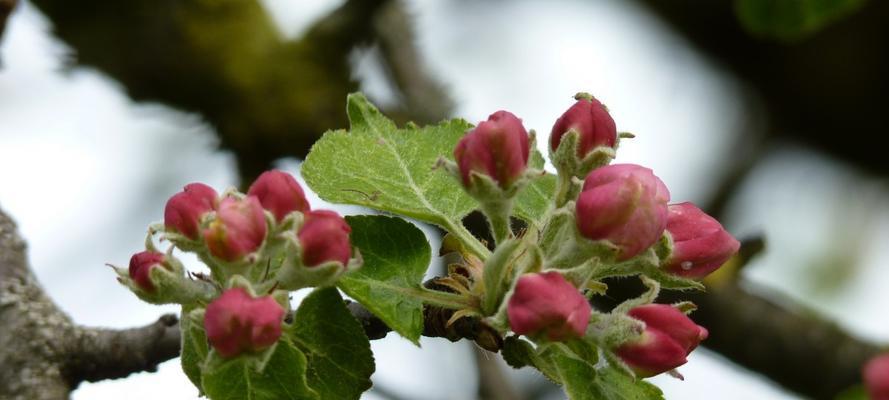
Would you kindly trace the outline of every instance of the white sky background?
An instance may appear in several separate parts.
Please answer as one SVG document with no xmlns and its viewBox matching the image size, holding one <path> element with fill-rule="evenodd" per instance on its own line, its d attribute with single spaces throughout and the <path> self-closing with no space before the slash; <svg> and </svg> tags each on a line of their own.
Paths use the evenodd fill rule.
<svg viewBox="0 0 889 400">
<path fill-rule="evenodd" d="M 12 18 L 0 49 L 4 65 L 0 72 L 0 205 L 15 217 L 30 246 L 30 257 L 38 276 L 52 297 L 81 324 L 123 327 L 142 325 L 175 308 L 146 305 L 116 283 L 105 262 L 123 265 L 141 246 L 147 224 L 161 219 L 164 200 L 187 182 L 204 181 L 220 190 L 235 182 L 234 162 L 231 156 L 215 151 L 215 136 L 198 118 L 157 105 L 131 102 L 117 83 L 90 69 L 61 70 L 69 50 L 49 35 L 49 23 L 27 2 Z M 732 133 L 751 111 L 743 106 L 741 90 L 653 17 L 621 1 L 522 1 L 412 0 L 420 44 L 430 66 L 449 86 L 458 106 L 456 114 L 476 123 L 498 109 L 509 109 L 538 131 L 542 151 L 552 122 L 571 104 L 574 92 L 589 91 L 609 106 L 619 130 L 637 133 L 637 138 L 623 143 L 616 161 L 647 164 L 669 185 L 674 201 L 705 201 L 723 159 L 730 156 Z M 888 276 L 879 267 L 887 262 L 886 249 L 877 245 L 889 238 L 889 213 L 858 214 L 852 222 L 836 217 L 835 205 L 858 210 L 886 204 L 885 188 L 815 154 L 788 147 L 776 153 L 748 182 L 727 226 L 737 234 L 767 232 L 771 251 L 748 270 L 750 278 L 811 304 L 859 334 L 875 339 L 889 340 L 889 326 L 880 325 L 889 292 L 881 289 Z M 376 383 L 411 399 L 470 399 L 475 394 L 471 347 L 427 338 L 419 350 L 393 334 L 373 344 L 377 363 Z M 789 399 L 795 397 L 701 349 L 681 368 L 686 382 L 660 377 L 653 379 L 671 399 L 708 399 L 718 392 L 721 399 Z M 798 278 L 835 233 L 860 220 L 869 220 L 875 241 L 860 244 L 858 271 L 840 292 L 818 297 Z M 159 373 L 134 375 L 128 379 L 81 385 L 74 399 L 193 399 L 197 394 L 174 360 L 161 365 Z M 264 0 L 285 32 L 294 35 L 338 2 Z M 369 94 L 385 98 L 386 90 L 370 58 L 360 60 Z M 525 371 L 517 375 L 519 380 L 540 379 Z M 295 172 L 296 162 L 283 164 Z"/>
</svg>

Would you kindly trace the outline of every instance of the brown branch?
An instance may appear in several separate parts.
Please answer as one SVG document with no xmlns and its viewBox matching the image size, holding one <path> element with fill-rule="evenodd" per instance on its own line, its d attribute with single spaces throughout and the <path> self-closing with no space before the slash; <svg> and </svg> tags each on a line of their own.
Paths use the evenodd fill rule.
<svg viewBox="0 0 889 400">
<path fill-rule="evenodd" d="M 66 363 L 66 375 L 71 382 L 91 382 L 124 377 L 134 372 L 146 371 L 155 372 L 159 363 L 179 356 L 181 341 L 177 315 L 167 314 L 159 318 L 156 322 L 142 327 L 120 330 L 89 328 L 81 329 L 75 340 L 70 340 L 70 352 L 73 356 Z"/>
<path fill-rule="evenodd" d="M 176 317 L 166 316 L 146 327 L 123 330 L 98 329 L 78 326 L 48 298 L 37 282 L 26 259 L 26 247 L 12 219 L 0 209 L 0 328 L 0 366 L 0 399 L 65 399 L 80 382 L 123 377 L 135 372 L 154 369 L 158 363 L 178 355 L 179 335 Z"/>
<path fill-rule="evenodd" d="M 3 34 L 5 30 L 6 22 L 8 18 L 11 14 L 16 6 L 18 0 L 0 0 L 0 40 L 2 40 Z"/>
</svg>

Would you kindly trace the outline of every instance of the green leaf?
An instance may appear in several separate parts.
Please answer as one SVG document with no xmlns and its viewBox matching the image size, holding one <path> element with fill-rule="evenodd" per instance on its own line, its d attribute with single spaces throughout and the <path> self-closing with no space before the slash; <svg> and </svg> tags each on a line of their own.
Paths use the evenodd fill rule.
<svg viewBox="0 0 889 400">
<path fill-rule="evenodd" d="M 570 400 L 663 400 L 663 395 L 659 388 L 640 379 L 636 379 L 609 366 L 596 368 L 592 360 L 584 360 L 566 347 L 561 345 L 547 347 L 547 356 L 550 360 L 559 377 L 565 391 Z"/>
<path fill-rule="evenodd" d="M 599 400 L 664 400 L 663 392 L 656 386 L 641 379 L 635 379 L 621 372 L 610 366 L 598 369 L 596 377 L 594 381 L 595 387 L 590 397 L 571 397 L 572 400 L 588 398 Z M 574 387 L 583 386 L 582 382 L 572 383 L 566 383 L 566 391 L 570 387 Z"/>
<path fill-rule="evenodd" d="M 353 245 L 360 249 L 364 263 L 361 268 L 341 278 L 338 285 L 347 294 L 358 301 L 400 335 L 417 344 L 423 329 L 423 303 L 413 294 L 420 290 L 423 277 L 431 258 L 431 248 L 424 234 L 417 227 L 403 219 L 385 216 L 350 216 L 346 218 L 352 230 L 351 238 Z"/>
<path fill-rule="evenodd" d="M 182 344 L 181 357 L 181 362 L 183 370 L 188 378 L 199 390 L 202 388 L 201 381 L 201 366 L 207 357 L 209 350 L 206 335 L 203 328 L 202 323 L 203 312 L 199 310 L 188 311 L 184 307 L 180 319 L 180 324 Z"/>
<path fill-rule="evenodd" d="M 318 400 L 318 394 L 308 387 L 306 381 L 306 356 L 286 340 L 281 340 L 275 346 L 267 360 L 261 360 L 259 355 L 243 355 L 227 360 L 220 358 L 216 352 L 211 352 L 203 371 L 202 379 L 204 392 L 211 400 Z"/>
<path fill-rule="evenodd" d="M 857 11 L 865 4 L 867 0 L 735 0 L 735 7 L 736 14 L 744 28 L 754 35 L 785 41 L 800 40 L 816 32 L 830 24 Z"/>
<path fill-rule="evenodd" d="M 514 207 L 514 212 L 516 216 L 533 225 L 541 225 L 545 216 L 553 201 L 557 177 L 549 172 L 533 179 L 528 185 L 519 192 L 515 200 Z M 531 152 L 529 167 L 542 170 L 544 165 L 544 160 L 541 154 L 536 149 Z"/>
<path fill-rule="evenodd" d="M 560 384 L 561 380 L 557 370 L 548 357 L 542 357 L 529 341 L 520 338 L 516 336 L 509 336 L 504 341 L 501 353 L 507 364 L 517 369 L 527 366 L 531 366 L 539 371 L 552 382 Z"/>
<path fill-rule="evenodd" d="M 400 129 L 390 120 L 384 116 L 361 94 L 350 94 L 347 101 L 347 112 L 350 122 L 350 131 L 341 130 L 328 132 L 313 146 L 302 167 L 302 173 L 310 187 L 324 199 L 332 202 L 360 205 L 404 215 L 439 225 L 451 230 L 460 219 L 476 207 L 476 202 L 464 193 L 458 182 L 442 168 L 434 168 L 439 157 L 453 158 L 452 153 L 458 141 L 472 125 L 461 119 L 446 121 L 438 125 L 422 127 L 410 126 Z"/>
<path fill-rule="evenodd" d="M 350 313 L 336 288 L 330 287 L 316 290 L 303 300 L 296 313 L 293 325 L 289 332 L 294 342 L 305 354 L 308 360 L 308 383 L 319 395 L 321 400 L 334 400 L 359 399 L 362 393 L 372 386 L 370 378 L 375 369 L 374 360 L 369 341 L 360 324 Z"/>
</svg>

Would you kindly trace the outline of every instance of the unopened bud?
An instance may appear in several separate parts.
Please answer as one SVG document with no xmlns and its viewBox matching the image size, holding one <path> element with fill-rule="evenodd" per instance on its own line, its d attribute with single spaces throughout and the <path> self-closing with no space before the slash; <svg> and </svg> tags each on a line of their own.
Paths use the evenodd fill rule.
<svg viewBox="0 0 889 400">
<path fill-rule="evenodd" d="M 614 164 L 595 169 L 586 177 L 582 191 L 578 198 L 576 205 L 577 226 L 583 236 L 592 240 L 607 240 L 620 248 L 618 260 L 626 260 L 640 253 L 655 243 L 662 235 L 665 229 L 667 214 L 667 205 L 670 195 L 664 183 L 649 169 L 633 164 Z"/>
<path fill-rule="evenodd" d="M 246 352 L 255 352 L 263 350 L 276 343 L 282 333 L 282 321 L 285 311 L 271 296 L 253 298 L 245 289 L 236 287 L 225 291 L 222 295 L 208 305 L 205 312 L 204 325 L 208 339 L 212 347 L 224 358 L 230 358 Z"/>
<path fill-rule="evenodd" d="M 708 215 L 691 203 L 687 202 L 669 206 L 666 229 L 670 233 L 673 243 L 673 249 L 671 255 L 665 262 L 665 269 L 676 275 L 691 278 L 702 278 L 717 269 L 739 250 L 740 244 L 732 235 L 727 232 L 717 220 Z"/>
<path fill-rule="evenodd" d="M 471 173 L 473 172 L 490 177 L 502 188 L 508 188 L 525 172 L 529 157 L 529 143 L 528 134 L 518 117 L 506 111 L 499 111 L 489 116 L 488 120 L 480 123 L 462 138 L 455 149 L 454 154 L 464 186 L 468 187 L 472 186 Z"/>
<path fill-rule="evenodd" d="M 192 183 L 185 186 L 184 190 L 172 196 L 166 204 L 164 214 L 164 223 L 166 228 L 174 230 L 187 237 L 193 240 L 198 239 L 201 217 L 214 209 L 217 198 L 217 194 L 213 188 L 201 183 Z"/>
<path fill-rule="evenodd" d="M 869 395 L 871 400 L 889 400 L 889 352 L 875 357 L 868 361 L 863 368 L 862 372 L 865 387 Z"/>
<path fill-rule="evenodd" d="M 577 156 L 582 159 L 597 147 L 602 146 L 614 148 L 617 141 L 617 135 L 615 123 L 606 108 L 596 98 L 588 96 L 579 96 L 577 102 L 566 111 L 556 122 L 552 129 L 550 139 L 550 145 L 553 151 L 557 149 L 561 142 L 563 136 L 570 130 L 575 130 L 579 135 L 579 141 L 577 149 Z"/>
<path fill-rule="evenodd" d="M 698 346 L 699 342 L 707 338 L 709 332 L 704 328 L 696 324 L 684 314 L 672 306 L 660 304 L 649 304 L 633 308 L 628 312 L 629 316 L 645 323 L 645 329 L 638 339 L 623 344 L 616 349 L 617 354 L 639 377 L 650 377 L 673 369 L 686 363 L 688 354 Z"/>
<path fill-rule="evenodd" d="M 248 254 L 257 251 L 263 243 L 267 230 L 265 215 L 258 199 L 252 195 L 242 199 L 230 197 L 223 199 L 214 219 L 204 233 L 205 240 L 211 254 L 220 259 L 231 262 L 241 259 Z"/>
<path fill-rule="evenodd" d="M 271 170 L 263 173 L 258 177 L 250 187 L 247 194 L 252 195 L 257 197 L 262 206 L 273 214 L 278 222 L 282 221 L 286 215 L 292 212 L 297 211 L 304 213 L 309 211 L 310 207 L 303 190 L 296 180 L 289 174 L 285 172 L 277 170 Z"/>
<path fill-rule="evenodd" d="M 508 302 L 507 311 L 510 327 L 515 333 L 532 336 L 544 335 L 549 341 L 558 341 L 584 336 L 590 318 L 591 308 L 586 298 L 558 272 L 525 274 L 518 279 L 513 293 Z"/>
<path fill-rule="evenodd" d="M 342 263 L 345 267 L 348 263 L 352 253 L 350 238 L 351 229 L 344 219 L 335 212 L 327 210 L 314 210 L 306 213 L 304 222 L 298 233 L 298 237 L 302 253 L 302 261 L 305 266 L 316 266 L 326 262 L 333 261 Z"/>
<path fill-rule="evenodd" d="M 163 253 L 148 251 L 143 251 L 132 256 L 129 263 L 129 276 L 139 288 L 147 292 L 155 292 L 155 286 L 150 277 L 150 269 L 157 267 L 163 267 L 165 256 Z"/>
</svg>

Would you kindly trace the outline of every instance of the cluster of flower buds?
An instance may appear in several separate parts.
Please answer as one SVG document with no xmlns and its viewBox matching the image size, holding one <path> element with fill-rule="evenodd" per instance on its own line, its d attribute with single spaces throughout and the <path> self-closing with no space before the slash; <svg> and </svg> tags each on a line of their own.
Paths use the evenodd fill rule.
<svg viewBox="0 0 889 400">
<path fill-rule="evenodd" d="M 273 169 L 260 175 L 245 194 L 230 189 L 220 196 L 212 187 L 199 183 L 192 183 L 170 198 L 166 205 L 163 226 L 152 227 L 146 242 L 147 250 L 133 255 L 128 270 L 118 269 L 119 280 L 145 300 L 154 303 L 177 303 L 199 309 L 206 303 L 204 326 L 210 343 L 221 357 L 232 357 L 245 352 L 257 352 L 268 348 L 279 339 L 286 305 L 275 300 L 275 295 L 303 287 L 331 285 L 343 274 L 360 266 L 360 256 L 352 248 L 349 236 L 351 230 L 345 220 L 332 210 L 311 210 L 303 190 L 293 176 Z M 211 270 L 211 276 L 196 275 L 189 276 L 182 265 L 172 254 L 173 246 L 165 254 L 156 250 L 152 235 L 160 229 L 173 245 L 183 251 L 195 253 Z M 253 293 L 268 293 L 258 297 Z"/>
<path fill-rule="evenodd" d="M 554 124 L 549 141 L 550 155 L 558 173 L 555 194 L 548 213 L 536 222 L 535 233 L 516 238 L 507 229 L 513 199 L 524 187 L 542 175 L 530 169 L 531 150 L 535 149 L 533 131 L 529 134 L 518 117 L 506 111 L 498 111 L 466 133 L 455 149 L 450 171 L 475 200 L 491 225 L 497 248 L 484 266 L 483 280 L 512 280 L 506 294 L 488 281 L 481 290 L 470 282 L 466 287 L 486 304 L 481 312 L 493 323 L 539 343 L 590 339 L 612 352 L 641 378 L 670 371 L 686 362 L 686 357 L 708 333 L 675 307 L 653 304 L 659 282 L 646 278 L 654 286 L 652 297 L 631 302 L 614 316 L 592 309 L 584 290 L 604 286 L 600 279 L 608 276 L 651 275 L 690 287 L 725 263 L 739 249 L 739 243 L 715 220 L 690 203 L 670 204 L 671 196 L 666 184 L 650 169 L 636 164 L 611 164 L 621 139 L 633 136 L 619 133 L 607 107 L 589 94 L 576 95 L 576 101 Z M 601 329 L 600 321 L 609 321 L 621 326 Z M 508 246 L 517 248 L 511 256 L 501 256 Z M 453 281 L 466 281 L 465 277 L 453 277 Z M 530 259 L 539 254 L 539 263 Z"/>
</svg>

